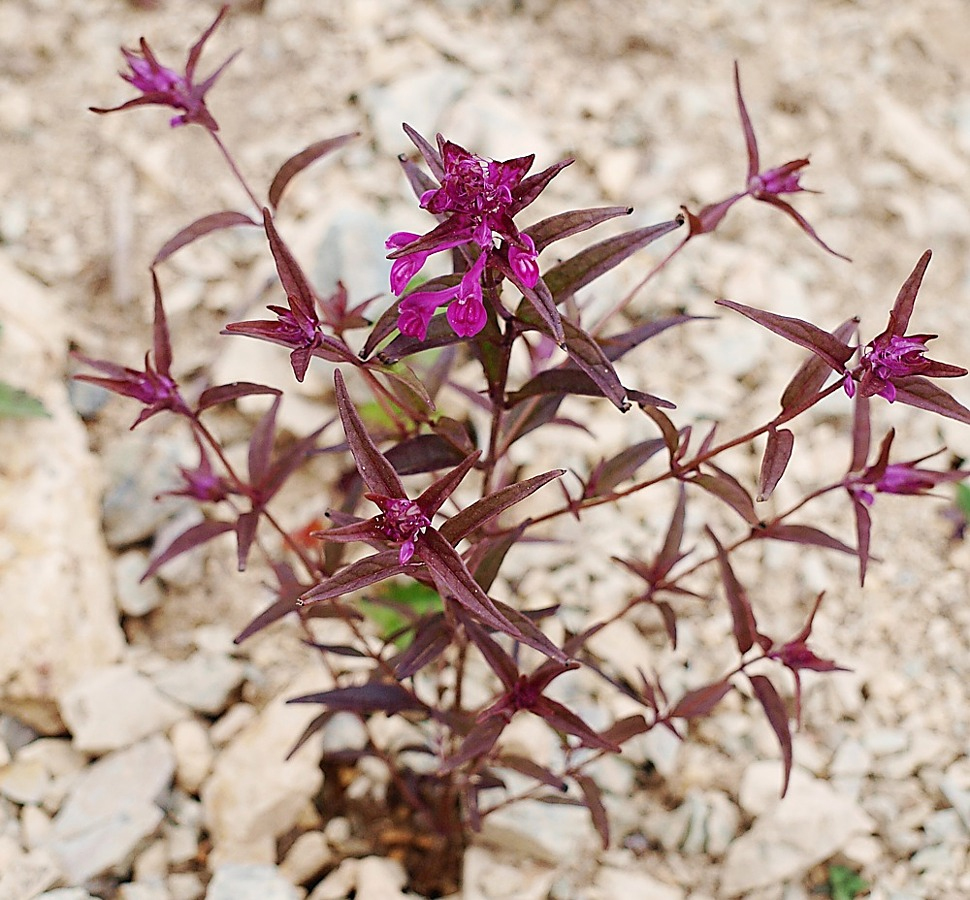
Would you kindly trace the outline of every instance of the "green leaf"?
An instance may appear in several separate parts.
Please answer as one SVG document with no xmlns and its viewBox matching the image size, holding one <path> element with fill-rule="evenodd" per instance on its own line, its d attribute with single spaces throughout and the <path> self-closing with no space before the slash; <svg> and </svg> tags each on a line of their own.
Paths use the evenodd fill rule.
<svg viewBox="0 0 970 900">
<path fill-rule="evenodd" d="M 380 593 L 380 598 L 387 603 L 408 607 L 416 615 L 441 611 L 443 607 L 441 599 L 436 591 L 416 581 L 387 582 Z M 413 639 L 413 629 L 401 631 L 413 622 L 402 613 L 383 603 L 363 601 L 358 604 L 360 611 L 379 628 L 382 639 L 386 640 L 396 633 L 401 632 L 394 640 L 395 645 L 402 650 L 406 649 Z"/>
<path fill-rule="evenodd" d="M 868 890 L 868 884 L 861 876 L 846 867 L 839 865 L 834 865 L 829 868 L 828 885 L 829 893 L 832 900 L 852 900 Z"/>
<path fill-rule="evenodd" d="M 0 418 L 22 418 L 49 417 L 50 414 L 39 400 L 27 393 L 0 381 Z"/>
<path fill-rule="evenodd" d="M 959 511 L 968 522 L 970 522 L 970 487 L 963 483 L 958 483 L 955 489 L 955 502 Z"/>
</svg>

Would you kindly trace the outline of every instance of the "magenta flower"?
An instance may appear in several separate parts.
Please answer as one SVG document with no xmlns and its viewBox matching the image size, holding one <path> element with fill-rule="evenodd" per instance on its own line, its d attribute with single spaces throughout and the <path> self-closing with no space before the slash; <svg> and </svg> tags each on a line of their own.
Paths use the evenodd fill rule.
<svg viewBox="0 0 970 900">
<path fill-rule="evenodd" d="M 200 455 L 200 462 L 195 468 L 189 469 L 180 466 L 179 470 L 183 483 L 182 487 L 177 490 L 164 492 L 163 496 L 184 496 L 202 502 L 219 502 L 227 498 L 233 488 L 223 478 L 215 473 L 204 447 L 196 437 L 196 441 Z"/>
<path fill-rule="evenodd" d="M 857 382 L 860 394 L 864 397 L 878 395 L 893 403 L 896 398 L 897 386 L 905 387 L 905 379 L 918 375 L 930 377 L 959 377 L 967 374 L 967 369 L 925 358 L 926 343 L 937 336 L 932 334 L 905 335 L 922 279 L 931 257 L 931 252 L 927 249 L 900 290 L 890 314 L 887 328 L 865 347 L 859 365 L 844 375 L 844 387 L 848 396 L 854 396 Z"/>
<path fill-rule="evenodd" d="M 423 237 L 409 232 L 393 232 L 385 242 L 393 261 L 389 283 L 394 294 L 399 296 L 431 255 L 457 247 L 476 246 L 481 252 L 458 288 L 414 293 L 403 298 L 399 306 L 399 328 L 403 334 L 424 339 L 434 309 L 450 303 L 447 319 L 459 337 L 472 337 L 484 327 L 488 315 L 482 301 L 481 279 L 486 267 L 514 277 L 523 288 L 532 290 L 539 280 L 538 252 L 532 239 L 517 228 L 512 216 L 530 203 L 561 166 L 525 180 L 525 176 L 534 161 L 533 155 L 502 161 L 486 160 L 439 136 L 440 160 L 428 144 L 420 149 L 440 174 L 440 186 L 423 191 L 419 204 L 444 221 Z"/>
<path fill-rule="evenodd" d="M 205 96 L 236 54 L 230 57 L 210 76 L 197 85 L 194 81 L 195 70 L 204 45 L 228 11 L 229 6 L 223 6 L 216 18 L 189 51 L 184 76 L 160 64 L 144 38 L 140 40 L 140 50 L 121 49 L 130 71 L 121 73 L 121 77 L 142 93 L 143 95 L 113 108 L 90 108 L 100 114 L 123 110 L 142 105 L 163 105 L 182 111 L 170 120 L 170 126 L 175 127 L 190 124 L 198 124 L 213 132 L 217 131 L 219 126 L 205 105 Z"/>
<path fill-rule="evenodd" d="M 91 359 L 76 353 L 76 358 L 103 373 L 108 377 L 82 375 L 74 376 L 78 380 L 97 385 L 114 393 L 132 398 L 142 403 L 145 407 L 131 427 L 135 427 L 152 416 L 164 410 L 169 410 L 179 414 L 189 415 L 189 408 L 181 396 L 178 386 L 170 371 L 172 356 L 169 333 L 160 290 L 154 271 L 152 275 L 155 296 L 153 342 L 153 350 L 146 354 L 144 371 L 118 365 L 109 361 Z"/>
<path fill-rule="evenodd" d="M 400 544 L 399 557 L 399 565 L 406 565 L 414 555 L 416 539 L 431 525 L 431 521 L 417 502 L 408 498 L 390 497 L 367 492 L 366 497 L 379 506 L 383 512 L 372 520 L 373 527 L 388 540 Z"/>
<path fill-rule="evenodd" d="M 738 66 L 735 62 L 734 72 L 737 101 L 746 146 L 748 161 L 745 190 L 716 203 L 705 206 L 696 214 L 682 207 L 689 226 L 689 231 L 681 246 L 693 237 L 713 232 L 728 211 L 735 203 L 748 196 L 776 207 L 792 218 L 804 232 L 826 251 L 843 259 L 849 258 L 829 247 L 817 234 L 809 222 L 780 195 L 801 192 L 817 193 L 802 187 L 799 180 L 802 171 L 809 163 L 809 158 L 800 158 L 776 167 L 762 171 L 757 140 L 741 91 Z"/>
</svg>

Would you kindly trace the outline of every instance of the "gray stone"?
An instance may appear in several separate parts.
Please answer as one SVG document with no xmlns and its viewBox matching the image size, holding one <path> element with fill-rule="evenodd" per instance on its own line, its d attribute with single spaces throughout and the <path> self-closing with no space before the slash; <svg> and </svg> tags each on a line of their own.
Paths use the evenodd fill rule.
<svg viewBox="0 0 970 900">
<path fill-rule="evenodd" d="M 159 606 L 162 600 L 162 593 L 158 581 L 153 577 L 145 580 L 141 580 L 149 564 L 149 556 L 143 550 L 133 549 L 121 554 L 114 562 L 114 578 L 115 594 L 118 607 L 124 614 L 137 617 L 144 616 Z"/>
<path fill-rule="evenodd" d="M 533 800 L 525 800 L 492 812 L 484 821 L 481 834 L 482 840 L 495 846 L 532 856 L 553 863 L 557 863 L 577 858 L 588 852 L 588 848 L 595 845 L 598 839 L 592 826 L 588 810 L 582 807 L 548 804 Z"/>
<path fill-rule="evenodd" d="M 197 652 L 186 660 L 172 664 L 153 674 L 151 678 L 162 693 L 200 713 L 212 716 L 220 715 L 227 707 L 231 694 L 244 680 L 245 666 L 239 661 L 229 657 Z"/>
<path fill-rule="evenodd" d="M 117 659 L 124 643 L 112 599 L 109 562 L 100 526 L 100 476 L 83 427 L 70 406 L 65 388 L 66 326 L 57 295 L 22 274 L 0 253 L 0 321 L 3 325 L 0 380 L 26 387 L 41 398 L 51 416 L 45 419 L 0 419 L 0 598 L 0 712 L 10 713 L 43 733 L 58 733 L 62 727 L 56 704 L 57 697 L 84 673 Z"/>
<path fill-rule="evenodd" d="M 300 900 L 300 892 L 286 880 L 273 865 L 227 863 L 217 868 L 209 885 L 206 895 L 206 900 Z"/>
<path fill-rule="evenodd" d="M 742 806 L 757 818 L 752 828 L 734 841 L 727 851 L 722 873 L 721 890 L 724 897 L 733 897 L 794 878 L 836 853 L 854 836 L 872 831 L 875 825 L 854 801 L 839 794 L 829 785 L 796 766 L 793 770 L 788 791 L 784 799 L 777 799 L 782 777 L 780 764 L 765 761 L 753 764 L 745 771 L 740 792 Z"/>
<path fill-rule="evenodd" d="M 186 715 L 185 709 L 162 695 L 149 679 L 126 664 L 118 664 L 97 671 L 84 678 L 63 695 L 61 707 L 62 715 L 72 734 L 75 748 L 86 752 L 100 753 L 128 746 L 147 736 L 164 730 Z"/>
<path fill-rule="evenodd" d="M 28 853 L 23 853 L 12 838 L 2 837 L 0 841 L 0 899 L 5 900 L 30 900 L 53 885 L 61 877 L 61 872 L 54 858 L 45 850 L 35 850 Z"/>
<path fill-rule="evenodd" d="M 69 884 L 78 884 L 112 867 L 125 864 L 143 839 L 155 833 L 164 815 L 155 801 L 170 784 L 174 771 L 174 755 L 168 741 L 156 735 L 129 748 L 108 755 L 93 764 L 79 777 L 60 812 L 54 818 L 50 849 L 58 860 Z"/>
</svg>

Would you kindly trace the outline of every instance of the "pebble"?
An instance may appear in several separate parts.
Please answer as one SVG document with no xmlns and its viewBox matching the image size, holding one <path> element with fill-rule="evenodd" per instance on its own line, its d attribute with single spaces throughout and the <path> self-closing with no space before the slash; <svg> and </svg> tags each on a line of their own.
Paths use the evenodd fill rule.
<svg viewBox="0 0 970 900">
<path fill-rule="evenodd" d="M 126 615 L 138 617 L 144 616 L 159 606 L 162 600 L 162 593 L 158 580 L 154 577 L 141 581 L 142 577 L 149 566 L 149 556 L 144 550 L 132 549 L 121 554 L 114 560 L 114 578 L 115 596 L 119 610 Z"/>
<path fill-rule="evenodd" d="M 142 738 L 165 730 L 187 714 L 185 709 L 163 695 L 148 678 L 127 664 L 118 664 L 100 669 L 80 680 L 63 696 L 61 706 L 62 716 L 72 734 L 74 746 L 79 750 L 96 754 L 129 746 Z"/>
<path fill-rule="evenodd" d="M 593 828 L 588 810 L 582 807 L 548 804 L 533 800 L 524 801 L 496 810 L 484 820 L 480 839 L 491 845 L 553 863 L 579 859 L 598 841 Z"/>
<path fill-rule="evenodd" d="M 208 732 L 204 725 L 196 719 L 190 718 L 176 723 L 171 729 L 170 736 L 176 761 L 176 783 L 189 794 L 196 794 L 211 770 L 215 756 L 214 750 L 210 742 Z"/>
<path fill-rule="evenodd" d="M 331 864 L 333 855 L 326 837 L 322 832 L 313 831 L 303 833 L 296 838 L 279 867 L 280 873 L 294 884 L 302 884 L 321 874 L 325 868 Z"/>
<path fill-rule="evenodd" d="M 63 806 L 54 818 L 50 846 L 69 884 L 77 884 L 116 866 L 122 866 L 144 839 L 155 832 L 164 816 L 155 801 L 171 783 L 174 772 L 174 754 L 167 740 L 158 734 L 130 747 L 108 754 L 90 766 L 78 777 Z"/>
<path fill-rule="evenodd" d="M 590 900 L 617 900 L 617 898 L 650 898 L 650 900 L 684 900 L 686 894 L 681 888 L 662 882 L 646 872 L 628 869 L 622 869 L 604 866 L 597 871 L 594 886 L 594 893 Z"/>
<path fill-rule="evenodd" d="M 206 900 L 300 900 L 300 892 L 282 876 L 275 866 L 254 864 L 228 863 L 218 867 L 214 872 L 207 891 Z"/>
<path fill-rule="evenodd" d="M 157 688 L 168 697 L 204 715 L 216 716 L 225 711 L 231 694 L 237 689 L 244 679 L 245 672 L 244 663 L 226 656 L 197 652 L 185 660 L 170 665 L 152 674 L 151 678 Z"/>
<path fill-rule="evenodd" d="M 518 857 L 508 861 L 497 855 L 496 851 L 486 847 L 474 845 L 466 850 L 463 862 L 462 894 L 463 900 L 547 900 L 557 875 L 556 869 L 533 860 Z"/>
<path fill-rule="evenodd" d="M 317 745 L 312 739 L 291 758 L 285 758 L 310 719 L 308 707 L 286 703 L 286 699 L 319 689 L 322 676 L 313 667 L 282 690 L 279 695 L 233 738 L 216 759 L 212 773 L 200 790 L 206 823 L 214 845 L 213 859 L 223 862 L 262 861 L 276 862 L 276 839 L 294 826 L 308 800 L 316 795 L 322 781 Z M 249 853 L 262 854 L 254 858 Z"/>
<path fill-rule="evenodd" d="M 38 804 L 43 800 L 49 781 L 49 774 L 39 760 L 18 760 L 0 769 L 0 794 L 19 804 Z"/>
</svg>

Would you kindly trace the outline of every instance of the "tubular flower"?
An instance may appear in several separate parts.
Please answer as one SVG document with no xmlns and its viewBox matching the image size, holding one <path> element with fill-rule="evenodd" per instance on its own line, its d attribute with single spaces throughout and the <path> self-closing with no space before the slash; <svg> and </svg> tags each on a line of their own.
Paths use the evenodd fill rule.
<svg viewBox="0 0 970 900">
<path fill-rule="evenodd" d="M 450 249 L 471 245 L 471 253 L 477 247 L 481 252 L 457 289 L 413 293 L 404 297 L 399 304 L 399 328 L 403 334 L 424 338 L 434 308 L 450 303 L 448 321 L 459 336 L 472 337 L 484 327 L 487 315 L 482 299 L 481 277 L 486 267 L 512 274 L 522 287 L 532 290 L 539 280 L 538 252 L 532 239 L 515 225 L 512 217 L 539 193 L 522 180 L 535 160 L 533 155 L 503 161 L 487 160 L 439 136 L 441 184 L 421 194 L 420 205 L 444 221 L 422 237 L 410 232 L 395 232 L 388 237 L 386 244 L 393 262 L 390 275 L 391 291 L 399 296 L 431 255 Z"/>
<path fill-rule="evenodd" d="M 130 71 L 121 73 L 122 78 L 143 94 L 116 107 L 90 109 L 100 114 L 122 110 L 142 105 L 163 105 L 182 111 L 170 119 L 170 126 L 175 127 L 190 124 L 198 124 L 215 133 L 219 126 L 205 105 L 205 95 L 235 56 L 231 56 L 211 75 L 199 84 L 194 83 L 195 69 L 204 45 L 228 11 L 228 6 L 224 6 L 215 19 L 189 51 L 183 76 L 159 62 L 143 37 L 138 50 L 121 49 Z"/>
</svg>

